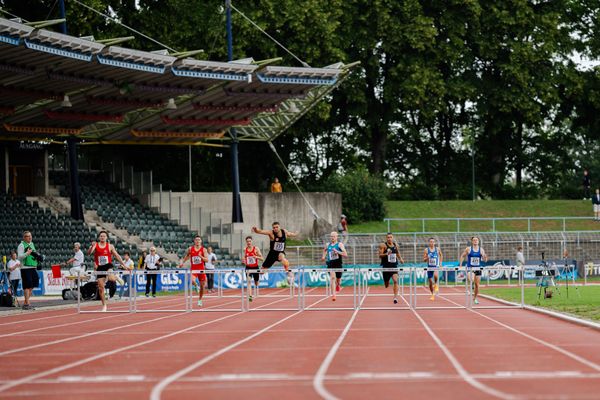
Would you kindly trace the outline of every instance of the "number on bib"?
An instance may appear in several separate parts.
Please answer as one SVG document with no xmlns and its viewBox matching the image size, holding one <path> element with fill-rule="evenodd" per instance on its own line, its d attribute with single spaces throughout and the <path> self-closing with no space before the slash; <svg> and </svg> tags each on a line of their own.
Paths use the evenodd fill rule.
<svg viewBox="0 0 600 400">
<path fill-rule="evenodd" d="M 471 265 L 474 266 L 479 266 L 480 264 L 480 258 L 478 257 L 472 257 L 471 260 Z"/>
<path fill-rule="evenodd" d="M 333 251 L 329 251 L 329 260 L 335 260 L 339 259 L 339 254 L 337 252 Z"/>
<path fill-rule="evenodd" d="M 256 263 L 256 258 L 252 256 L 248 256 L 246 259 L 246 264 L 249 265 L 255 265 Z"/>
<path fill-rule="evenodd" d="M 396 263 L 397 261 L 397 255 L 395 253 L 391 253 L 387 256 L 389 264 L 390 263 Z"/>
<path fill-rule="evenodd" d="M 283 242 L 275 242 L 274 245 L 274 251 L 278 251 L 280 252 L 284 251 L 285 247 L 285 243 Z"/>
<path fill-rule="evenodd" d="M 431 257 L 430 256 L 428 265 L 432 267 L 436 267 L 437 265 L 437 258 L 435 257 Z"/>
<path fill-rule="evenodd" d="M 202 261 L 201 257 L 199 256 L 193 256 L 191 259 L 192 264 L 200 264 Z"/>
<path fill-rule="evenodd" d="M 108 256 L 99 256 L 98 259 L 99 265 L 104 265 L 108 264 Z"/>
</svg>

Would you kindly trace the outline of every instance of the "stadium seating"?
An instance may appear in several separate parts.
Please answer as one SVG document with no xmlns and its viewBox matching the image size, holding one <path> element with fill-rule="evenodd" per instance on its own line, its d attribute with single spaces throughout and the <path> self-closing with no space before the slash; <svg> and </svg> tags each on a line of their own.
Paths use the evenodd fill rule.
<svg viewBox="0 0 600 400">
<path fill-rule="evenodd" d="M 193 241 L 195 233 L 140 203 L 138 199 L 127 194 L 108 181 L 101 173 L 80 173 L 81 189 L 84 207 L 90 210 L 96 210 L 102 220 L 114 224 L 117 228 L 126 230 L 130 234 L 139 236 L 143 241 L 152 241 L 155 245 L 163 247 L 169 253 L 176 254 L 179 258 L 183 257 L 185 251 Z M 69 188 L 67 184 L 67 175 L 62 172 L 55 171 L 50 174 L 50 178 L 53 184 L 60 187 L 61 196 L 69 196 Z M 227 260 L 219 265 L 233 266 L 240 263 L 235 257 L 231 257 L 225 249 L 220 249 L 217 243 L 209 243 L 205 241 L 204 246 L 211 245 L 219 258 Z M 175 266 L 175 263 L 166 263 L 166 266 Z"/>
</svg>

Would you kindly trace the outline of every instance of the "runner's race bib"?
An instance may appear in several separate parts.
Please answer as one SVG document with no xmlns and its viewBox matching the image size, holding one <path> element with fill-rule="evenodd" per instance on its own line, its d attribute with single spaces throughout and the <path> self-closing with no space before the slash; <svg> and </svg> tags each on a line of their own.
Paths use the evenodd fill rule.
<svg viewBox="0 0 600 400">
<path fill-rule="evenodd" d="M 278 251 L 280 252 L 284 251 L 285 247 L 285 243 L 283 242 L 275 242 L 274 245 L 274 251 Z"/>
<path fill-rule="evenodd" d="M 397 255 L 394 253 L 389 253 L 387 257 L 389 263 L 396 263 L 397 261 Z"/>
<path fill-rule="evenodd" d="M 252 256 L 248 256 L 246 259 L 246 264 L 249 265 L 255 265 L 256 263 L 256 258 Z"/>
<path fill-rule="evenodd" d="M 108 264 L 108 256 L 99 256 L 98 259 L 99 265 L 104 265 Z"/>
<path fill-rule="evenodd" d="M 480 258 L 478 257 L 472 257 L 471 260 L 471 266 L 480 266 Z"/>
<path fill-rule="evenodd" d="M 339 259 L 339 255 L 338 253 L 334 251 L 330 251 L 329 254 L 329 259 L 331 260 L 335 260 Z"/>
<path fill-rule="evenodd" d="M 428 266 L 433 267 L 437 267 L 437 259 L 436 257 L 433 257 L 429 258 L 429 261 Z"/>
<path fill-rule="evenodd" d="M 200 264 L 202 261 L 201 257 L 199 256 L 194 256 L 191 258 L 192 264 Z"/>
</svg>

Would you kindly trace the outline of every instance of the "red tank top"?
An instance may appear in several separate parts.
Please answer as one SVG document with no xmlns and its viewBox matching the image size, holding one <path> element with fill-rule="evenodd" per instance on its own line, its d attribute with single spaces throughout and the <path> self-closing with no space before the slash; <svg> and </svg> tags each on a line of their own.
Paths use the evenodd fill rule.
<svg viewBox="0 0 600 400">
<path fill-rule="evenodd" d="M 112 263 L 112 260 L 110 248 L 110 245 L 107 241 L 104 247 L 105 248 L 101 248 L 99 243 L 97 243 L 95 248 L 94 255 L 94 260 L 96 265 L 100 266 Z"/>
<path fill-rule="evenodd" d="M 204 247 L 202 246 L 201 245 L 199 250 L 196 250 L 194 246 L 192 246 L 189 251 L 191 263 L 191 269 L 194 270 L 203 270 L 204 268 L 204 262 L 201 257 L 204 253 Z"/>
<path fill-rule="evenodd" d="M 255 257 L 257 256 L 256 252 L 256 248 L 254 245 L 251 250 L 248 250 L 248 248 L 245 248 L 245 263 L 247 267 L 258 267 L 258 259 Z"/>
</svg>

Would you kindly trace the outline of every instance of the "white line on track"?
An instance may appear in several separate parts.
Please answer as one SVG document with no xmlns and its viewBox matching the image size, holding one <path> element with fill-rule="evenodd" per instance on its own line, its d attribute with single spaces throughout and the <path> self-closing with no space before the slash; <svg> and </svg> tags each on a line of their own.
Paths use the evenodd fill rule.
<svg viewBox="0 0 600 400">
<path fill-rule="evenodd" d="M 265 333 L 271 329 L 296 316 L 304 312 L 305 311 L 299 310 L 254 333 L 223 348 L 197 361 L 161 380 L 158 384 L 153 387 L 150 397 L 151 400 L 160 400 L 162 393 L 167 386 L 192 371 L 220 356 L 237 347 Z M 308 307 L 307 308 L 311 307 L 329 298 L 330 297 L 323 297 L 322 299 L 315 302 Z"/>
<path fill-rule="evenodd" d="M 435 334 L 431 328 L 419 314 L 417 311 L 411 308 L 411 310 L 430 336 L 442 351 L 465 382 L 477 389 L 492 396 L 505 400 L 512 400 L 517 398 L 516 396 L 497 390 L 480 382 L 463 367 L 452 353 L 444 344 L 440 338 Z M 401 298 L 406 302 L 405 297 Z"/>
<path fill-rule="evenodd" d="M 597 364 L 560 347 L 538 338 L 517 329 L 473 309 L 469 309 L 467 310 L 486 319 L 511 331 L 527 338 L 537 343 L 554 350 L 597 371 L 600 371 L 600 365 Z M 441 297 L 445 300 L 452 303 L 458 304 L 447 298 Z"/>
<path fill-rule="evenodd" d="M 184 312 L 180 312 L 173 314 L 155 318 L 138 322 L 97 331 L 70 337 L 28 346 L 4 351 L 5 352 L 0 352 L 0 357 L 7 355 L 43 347 L 53 345 L 97 335 L 125 328 L 149 323 L 169 318 L 172 318 L 188 314 Z M 218 307 L 226 304 L 230 304 L 234 302 L 228 302 L 214 307 Z M 212 306 L 207 308 L 213 308 Z"/>
<path fill-rule="evenodd" d="M 115 315 L 107 315 L 109 316 L 96 317 L 82 321 L 78 321 L 61 324 L 56 325 L 52 325 L 39 328 L 15 332 L 0 335 L 0 338 L 14 336 L 29 333 L 51 329 L 88 323 L 106 319 L 111 318 L 115 318 Z M 167 305 L 166 306 L 158 307 L 157 310 L 167 308 L 172 306 Z M 161 303 L 167 302 L 167 300 L 163 300 Z M 176 299 L 170 299 L 171 302 Z M 123 315 L 129 315 L 124 312 Z"/>
<path fill-rule="evenodd" d="M 90 362 L 129 350 L 165 339 L 181 334 L 194 329 L 234 317 L 244 312 L 237 312 L 232 314 L 173 332 L 134 344 L 111 350 L 111 351 L 101 353 L 67 364 L 21 378 L 15 380 L 4 384 L 0 386 L 0 393 L 12 388 L 32 381 L 43 377 L 86 364 Z M 146 321 L 143 323 L 151 322 L 177 316 L 186 315 L 190 315 L 186 313 L 184 314 L 177 314 L 158 318 Z M 288 299 L 281 299 L 263 305 L 263 307 L 283 301 Z M 120 327 L 110 329 L 110 330 L 119 329 L 140 324 L 136 323 Z"/>
<path fill-rule="evenodd" d="M 367 287 L 367 290 L 360 303 L 358 308 L 353 313 L 350 319 L 341 333 L 337 340 L 333 345 L 314 376 L 313 381 L 313 387 L 320 396 L 328 400 L 337 400 L 337 398 L 326 389 L 323 383 L 326 373 L 338 350 L 346 336 L 358 313 L 362 304 L 368 295 L 369 287 Z"/>
</svg>

